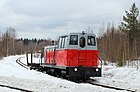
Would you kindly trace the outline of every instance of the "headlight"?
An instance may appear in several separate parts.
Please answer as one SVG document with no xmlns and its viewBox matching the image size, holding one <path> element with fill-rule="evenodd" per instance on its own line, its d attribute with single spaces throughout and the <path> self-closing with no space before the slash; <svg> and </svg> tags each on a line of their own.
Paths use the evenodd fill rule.
<svg viewBox="0 0 140 92">
<path fill-rule="evenodd" d="M 96 68 L 96 72 L 100 71 L 98 70 L 100 69 Z"/>
<path fill-rule="evenodd" d="M 76 68 L 74 68 L 75 73 L 78 69 Z"/>
</svg>

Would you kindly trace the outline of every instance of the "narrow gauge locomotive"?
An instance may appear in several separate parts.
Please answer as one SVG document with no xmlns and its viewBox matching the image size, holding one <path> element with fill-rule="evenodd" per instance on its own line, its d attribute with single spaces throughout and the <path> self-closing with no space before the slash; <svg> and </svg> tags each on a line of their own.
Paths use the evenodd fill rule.
<svg viewBox="0 0 140 92">
<path fill-rule="evenodd" d="M 66 35 L 59 37 L 58 44 L 57 46 L 50 46 L 44 47 L 44 61 L 41 65 L 41 68 L 47 72 L 57 76 L 63 76 L 67 77 L 71 79 L 77 79 L 86 80 L 90 78 L 88 77 L 101 77 L 101 67 L 97 67 L 99 66 L 98 58 L 98 54 L 96 37 L 95 35 L 90 33 L 86 33 L 82 32 L 83 33 L 71 33 L 68 35 Z"/>
</svg>

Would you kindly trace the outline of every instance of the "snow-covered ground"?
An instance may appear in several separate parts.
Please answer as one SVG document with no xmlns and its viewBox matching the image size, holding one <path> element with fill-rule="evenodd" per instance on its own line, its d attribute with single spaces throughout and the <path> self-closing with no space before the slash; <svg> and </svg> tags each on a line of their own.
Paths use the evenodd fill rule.
<svg viewBox="0 0 140 92">
<path fill-rule="evenodd" d="M 25 55 L 19 55 L 15 56 L 12 56 L 6 57 L 1 60 L 0 61 L 0 84 L 7 85 L 20 88 L 31 90 L 37 92 L 127 92 L 125 91 L 121 91 L 105 88 L 85 83 L 76 83 L 66 80 L 59 78 L 54 77 L 34 70 L 29 70 L 22 67 L 16 63 L 16 59 L 20 57 L 24 57 L 20 59 L 22 62 L 26 61 Z M 135 89 L 137 89 L 137 92 L 140 92 L 140 69 L 136 70 L 135 68 L 121 67 L 121 68 L 113 66 L 103 66 L 103 76 L 100 78 L 93 78 L 100 82 L 117 86 L 125 87 Z M 0 87 L 0 92 L 20 92 L 16 90 L 12 90 L 8 88 Z M 33 59 L 36 60 L 38 59 Z"/>
<path fill-rule="evenodd" d="M 137 90 L 137 92 L 140 92 L 140 69 L 127 67 L 123 67 L 109 66 L 103 66 L 103 76 L 100 78 L 94 78 L 100 82 L 107 84 L 116 86 L 120 87 L 124 87 L 124 88 Z"/>
</svg>

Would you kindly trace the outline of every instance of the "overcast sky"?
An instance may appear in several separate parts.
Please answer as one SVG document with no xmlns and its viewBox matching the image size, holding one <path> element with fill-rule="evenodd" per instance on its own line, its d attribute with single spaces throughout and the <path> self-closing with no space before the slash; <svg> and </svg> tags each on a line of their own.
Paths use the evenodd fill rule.
<svg viewBox="0 0 140 92">
<path fill-rule="evenodd" d="M 90 28 L 91 31 L 92 29 L 94 33 L 98 35 L 99 31 L 103 26 L 103 25 L 106 26 L 109 22 L 114 24 L 117 27 L 122 20 L 122 16 L 126 13 L 124 13 L 125 10 L 129 10 L 130 6 L 135 2 L 138 8 L 140 9 L 140 0 L 0 0 L 0 29 L 1 31 L 5 31 L 7 26 L 8 27 L 10 26 L 15 28 L 17 33 L 17 38 L 22 38 L 20 37 L 29 38 L 52 38 L 57 39 L 59 35 L 67 34 L 71 32 L 81 32 L 82 30 L 86 30 Z"/>
</svg>

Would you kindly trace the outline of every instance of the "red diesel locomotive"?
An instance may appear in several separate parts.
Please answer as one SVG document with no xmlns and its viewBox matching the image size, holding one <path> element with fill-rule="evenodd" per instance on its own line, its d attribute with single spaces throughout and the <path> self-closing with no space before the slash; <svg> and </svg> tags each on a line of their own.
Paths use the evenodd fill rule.
<svg viewBox="0 0 140 92">
<path fill-rule="evenodd" d="M 59 37 L 58 44 L 57 46 L 50 46 L 44 47 L 44 63 L 41 64 L 42 69 L 46 69 L 44 70 L 48 72 L 46 73 L 50 73 L 57 76 L 63 76 L 67 77 L 71 79 L 82 79 L 86 80 L 90 77 L 101 77 L 101 67 L 97 67 L 99 66 L 98 58 L 98 54 L 96 37 L 95 35 L 90 33 L 86 33 L 82 32 L 83 33 L 71 33 L 68 35 L 66 35 Z"/>
</svg>

